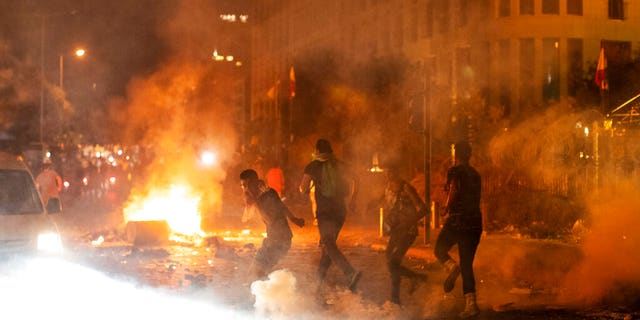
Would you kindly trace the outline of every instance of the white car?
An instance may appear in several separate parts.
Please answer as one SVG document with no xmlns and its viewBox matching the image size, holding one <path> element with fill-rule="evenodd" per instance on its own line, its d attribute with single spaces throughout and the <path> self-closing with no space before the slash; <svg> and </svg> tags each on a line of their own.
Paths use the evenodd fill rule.
<svg viewBox="0 0 640 320">
<path fill-rule="evenodd" d="M 49 206 L 50 213 L 44 206 L 32 175 L 20 157 L 6 153 L 0 152 L 0 254 L 41 252 L 42 253 L 61 253 L 62 249 L 61 238 L 57 227 L 50 214 L 60 213 L 60 205 Z"/>
</svg>

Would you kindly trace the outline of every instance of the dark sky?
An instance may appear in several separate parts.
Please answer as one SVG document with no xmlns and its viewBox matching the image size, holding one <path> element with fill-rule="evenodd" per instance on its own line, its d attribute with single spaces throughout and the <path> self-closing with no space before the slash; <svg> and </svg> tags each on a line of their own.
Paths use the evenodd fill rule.
<svg viewBox="0 0 640 320">
<path fill-rule="evenodd" d="M 176 1 L 156 0 L 99 1 L 95 0 L 0 0 L 0 30 L 2 38 L 8 43 L 10 53 L 39 66 L 40 60 L 42 15 L 46 16 L 44 53 L 45 61 L 45 75 L 50 81 L 57 82 L 59 59 L 60 54 L 65 55 L 65 84 L 73 85 L 73 80 L 82 79 L 97 84 L 105 96 L 122 95 L 129 79 L 134 75 L 145 75 L 155 70 L 166 54 L 166 46 L 161 40 L 158 34 L 158 24 L 167 17 Z M 71 54 L 78 45 L 87 49 L 86 61 L 74 61 Z"/>
<path fill-rule="evenodd" d="M 0 43 L 5 39 L 9 44 L 10 52 L 24 60 L 29 59 L 38 67 L 40 63 L 41 17 L 45 15 L 45 75 L 51 82 L 58 82 L 58 58 L 62 53 L 65 57 L 65 87 L 72 86 L 74 80 L 96 83 L 104 96 L 123 96 L 128 82 L 134 76 L 145 76 L 159 69 L 163 61 L 167 60 L 171 50 L 176 50 L 176 43 L 181 44 L 180 35 L 167 35 L 167 26 L 174 26 L 177 12 L 182 12 L 182 26 L 175 27 L 184 31 L 200 33 L 195 39 L 199 42 L 207 42 L 206 50 L 202 50 L 205 58 L 209 49 L 222 40 L 218 37 L 229 37 L 229 34 L 213 33 L 209 36 L 203 34 L 210 32 L 210 24 L 219 21 L 218 15 L 222 13 L 246 11 L 247 2 L 243 0 L 83 0 L 0 0 Z M 73 61 L 72 52 L 78 45 L 87 49 L 86 62 Z M 238 42 L 227 39 L 225 41 Z"/>
</svg>

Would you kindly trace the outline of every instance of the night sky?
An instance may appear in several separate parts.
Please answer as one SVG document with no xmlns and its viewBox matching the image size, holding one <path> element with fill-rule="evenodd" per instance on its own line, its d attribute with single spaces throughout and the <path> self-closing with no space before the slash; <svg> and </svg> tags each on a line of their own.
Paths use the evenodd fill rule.
<svg viewBox="0 0 640 320">
<path fill-rule="evenodd" d="M 58 71 L 58 59 L 61 54 L 65 56 L 65 85 L 72 85 L 75 79 L 85 79 L 99 87 L 104 96 L 123 95 L 129 79 L 136 75 L 143 76 L 155 70 L 166 54 L 166 47 L 158 35 L 158 26 L 171 10 L 174 1 L 160 0 L 105 1 L 85 0 L 1 0 L 0 5 L 0 23 L 1 37 L 7 44 L 10 54 L 17 56 L 21 60 L 31 61 L 34 65 L 39 66 L 40 60 L 42 15 L 46 16 L 45 29 L 45 73 L 48 80 L 57 83 Z M 87 49 L 86 61 L 81 62 L 72 60 L 72 51 L 79 46 Z"/>
</svg>

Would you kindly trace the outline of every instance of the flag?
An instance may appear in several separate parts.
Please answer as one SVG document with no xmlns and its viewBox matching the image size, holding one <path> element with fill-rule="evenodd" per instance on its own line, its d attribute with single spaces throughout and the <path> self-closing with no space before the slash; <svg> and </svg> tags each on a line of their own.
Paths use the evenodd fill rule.
<svg viewBox="0 0 640 320">
<path fill-rule="evenodd" d="M 595 82 L 598 87 L 602 90 L 608 90 L 608 83 L 606 77 L 607 61 L 604 54 L 604 48 L 601 48 L 600 54 L 598 62 L 597 67 L 595 78 Z"/>
<path fill-rule="evenodd" d="M 269 99 L 273 99 L 277 98 L 277 96 L 279 89 L 280 84 L 280 80 L 276 80 L 276 81 L 273 86 L 272 86 L 268 89 L 266 94 Z"/>
<path fill-rule="evenodd" d="M 296 94 L 296 90 L 295 75 L 294 68 L 295 67 L 291 66 L 289 74 L 290 86 L 290 98 L 294 98 Z"/>
<path fill-rule="evenodd" d="M 276 88 L 274 84 L 273 86 L 272 86 L 268 89 L 266 94 L 269 99 L 274 99 L 275 97 Z"/>
</svg>

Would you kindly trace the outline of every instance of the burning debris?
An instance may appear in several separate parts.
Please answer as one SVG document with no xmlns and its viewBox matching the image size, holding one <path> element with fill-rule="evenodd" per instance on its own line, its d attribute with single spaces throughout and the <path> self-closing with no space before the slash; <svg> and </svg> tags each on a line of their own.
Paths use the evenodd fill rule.
<svg viewBox="0 0 640 320">
<path fill-rule="evenodd" d="M 152 246 L 166 244 L 169 239 L 170 231 L 168 223 L 163 220 L 152 220 L 148 221 L 129 221 L 126 226 L 127 241 L 131 243 L 135 246 Z"/>
<path fill-rule="evenodd" d="M 173 185 L 167 188 L 151 189 L 145 196 L 133 198 L 124 210 L 125 222 L 136 221 L 165 221 L 172 234 L 178 234 L 190 236 L 201 236 L 205 234 L 201 229 L 201 215 L 198 207 L 200 200 L 200 196 L 194 194 L 189 187 L 178 185 Z"/>
</svg>

